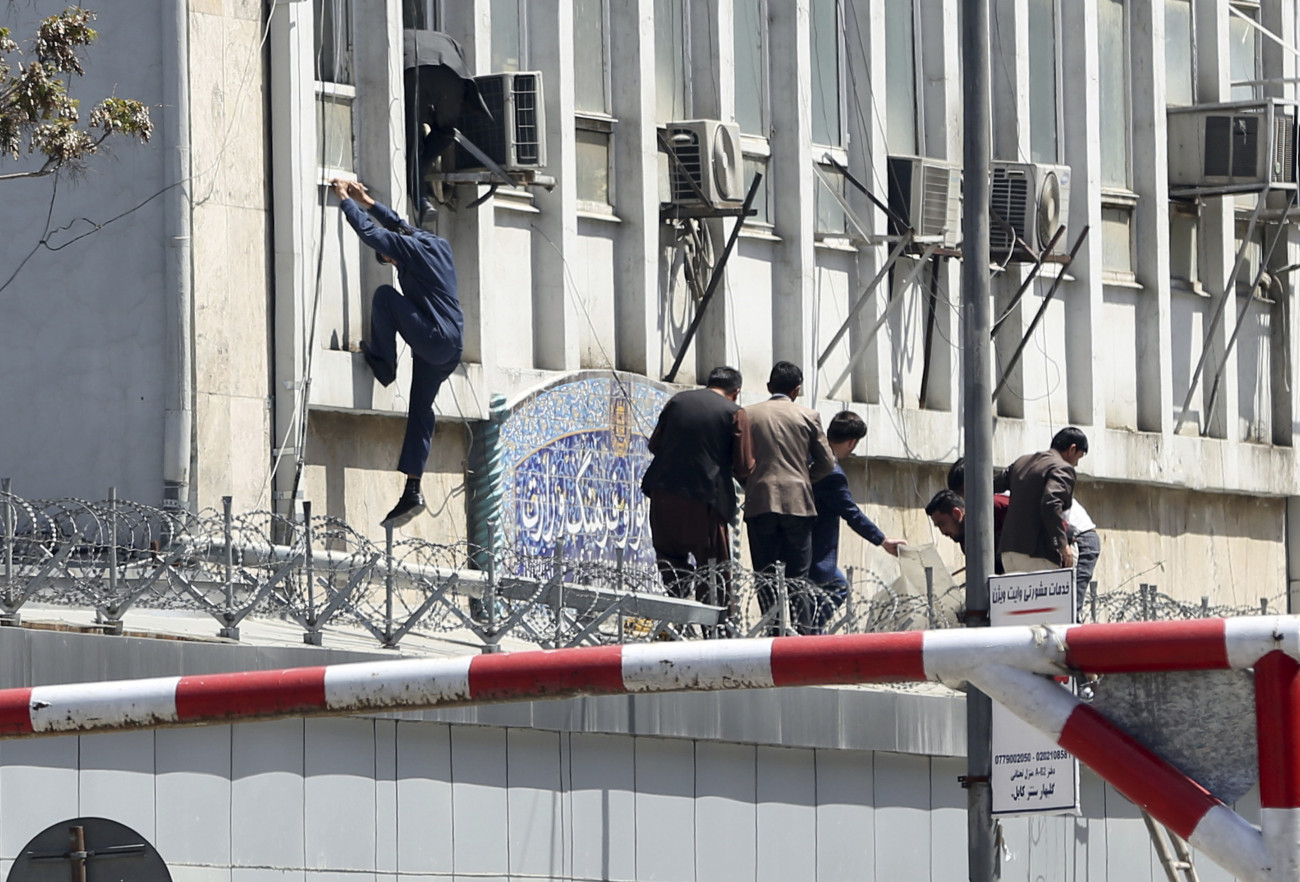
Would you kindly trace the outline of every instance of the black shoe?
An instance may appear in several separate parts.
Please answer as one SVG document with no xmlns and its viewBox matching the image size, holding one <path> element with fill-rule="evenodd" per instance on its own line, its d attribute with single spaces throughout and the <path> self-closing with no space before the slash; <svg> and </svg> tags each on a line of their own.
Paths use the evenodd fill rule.
<svg viewBox="0 0 1300 882">
<path fill-rule="evenodd" d="M 396 506 L 389 513 L 381 523 L 382 526 L 396 528 L 403 526 L 412 520 L 426 509 L 425 499 L 419 490 L 404 492 Z"/>
<path fill-rule="evenodd" d="M 360 346 L 364 359 L 374 375 L 376 380 L 384 387 L 391 385 L 396 377 L 396 366 L 373 353 L 365 341 L 361 341 Z"/>
</svg>

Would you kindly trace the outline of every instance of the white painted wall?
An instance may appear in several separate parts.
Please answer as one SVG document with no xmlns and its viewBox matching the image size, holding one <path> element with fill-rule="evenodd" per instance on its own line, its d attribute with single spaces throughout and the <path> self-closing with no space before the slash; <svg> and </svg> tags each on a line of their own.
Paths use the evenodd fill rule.
<svg viewBox="0 0 1300 882">
<path fill-rule="evenodd" d="M 961 758 L 883 752 L 788 748 L 739 743 L 378 719 L 342 718 L 0 742 L 0 874 L 6 874 L 25 843 L 49 825 L 81 816 L 102 816 L 131 826 L 155 846 L 177 881 L 443 879 L 658 880 L 724 882 L 929 879 L 950 882 L 965 880 L 965 796 L 956 779 L 965 769 Z M 1129 803 L 1085 770 L 1081 816 L 1003 820 L 1002 878 L 1009 880 L 1163 880 L 1141 817 Z M 1202 857 L 1195 862 L 1202 879 L 1227 877 Z M 1249 818 L 1258 813 L 1253 794 L 1240 806 Z"/>
</svg>

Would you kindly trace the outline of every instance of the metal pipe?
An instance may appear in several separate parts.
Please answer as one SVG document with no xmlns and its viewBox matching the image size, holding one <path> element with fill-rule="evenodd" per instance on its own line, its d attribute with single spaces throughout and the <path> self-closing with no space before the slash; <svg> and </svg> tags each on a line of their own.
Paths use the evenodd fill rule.
<svg viewBox="0 0 1300 882">
<path fill-rule="evenodd" d="M 4 570 L 5 578 L 4 595 L 7 600 L 13 584 L 13 557 L 16 526 L 13 508 L 11 478 L 0 479 L 0 496 L 3 502 L 3 510 Z"/>
<path fill-rule="evenodd" d="M 193 302 L 190 193 L 192 173 L 190 151 L 189 0 L 171 0 L 162 4 L 164 59 L 163 93 L 164 177 L 169 186 L 164 200 L 165 260 L 165 327 L 166 382 L 163 419 L 163 507 L 190 508 L 190 480 L 192 460 L 194 378 L 192 345 L 193 325 Z"/>
<path fill-rule="evenodd" d="M 228 495 L 222 497 L 223 511 L 223 534 L 225 543 L 224 552 L 225 578 L 225 610 L 228 614 L 233 611 L 234 602 L 233 593 L 233 563 L 234 547 L 232 531 L 232 497 Z"/>
<path fill-rule="evenodd" d="M 1045 315 L 1047 309 L 1064 279 L 1066 269 L 1071 264 L 1087 238 L 1090 228 L 1085 225 L 1069 254 L 1068 261 L 1063 267 L 1045 296 L 1029 326 L 1013 353 L 1004 369 L 1001 377 L 992 394 L 994 400 L 1010 378 L 1012 371 L 1018 362 L 1032 334 Z"/>
<path fill-rule="evenodd" d="M 304 500 L 303 504 L 304 546 L 304 561 L 305 585 L 307 604 L 306 616 L 309 623 L 315 625 L 314 572 L 314 564 L 312 506 L 310 500 Z"/>
<path fill-rule="evenodd" d="M 992 464 L 992 390 L 990 276 L 990 170 L 992 150 L 990 68 L 990 0 L 965 0 L 962 40 L 964 149 L 963 166 L 967 171 L 964 182 L 963 249 L 961 300 L 961 336 L 967 508 L 965 553 L 967 563 L 966 628 L 988 627 L 988 578 L 994 574 Z M 968 870 L 970 882 L 990 882 L 997 877 L 997 854 L 991 796 L 991 702 L 974 688 L 967 695 Z"/>
<path fill-rule="evenodd" d="M 109 487 L 109 533 L 107 547 L 109 562 L 109 583 L 110 597 L 117 598 L 118 572 L 117 537 L 118 530 L 117 487 Z"/>
</svg>

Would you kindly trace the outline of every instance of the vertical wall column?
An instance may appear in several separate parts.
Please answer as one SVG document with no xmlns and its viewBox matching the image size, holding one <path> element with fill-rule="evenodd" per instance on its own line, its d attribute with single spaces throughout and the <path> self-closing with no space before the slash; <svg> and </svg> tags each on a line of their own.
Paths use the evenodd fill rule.
<svg viewBox="0 0 1300 882">
<path fill-rule="evenodd" d="M 477 188 L 470 185 L 460 185 L 455 211 L 445 207 L 439 211 L 438 232 L 451 243 L 457 271 L 458 289 L 465 320 L 463 361 L 483 363 L 485 370 L 498 351 L 501 316 L 508 307 L 504 296 L 496 282 L 495 227 L 495 209 L 491 198 L 472 210 L 467 205 L 474 200 Z M 444 29 L 460 42 L 472 74 L 489 73 L 491 60 L 490 41 L 490 0 L 461 0 L 444 5 Z"/>
<path fill-rule="evenodd" d="M 960 39 L 959 18 L 956 4 L 919 2 L 922 49 L 922 102 L 926 152 L 960 166 L 962 162 L 962 100 L 959 55 Z M 926 395 L 921 405 L 929 409 L 950 411 L 955 409 L 960 379 L 958 348 L 953 344 L 960 339 L 958 302 L 960 287 L 960 260 L 946 259 L 941 262 Z M 957 437 L 958 430 L 954 424 L 952 437 Z"/>
<path fill-rule="evenodd" d="M 1294 736 L 1300 726 L 1300 663 L 1281 651 L 1275 651 L 1265 656 L 1255 665 L 1255 689 L 1262 834 L 1272 862 L 1273 877 L 1279 879 L 1300 879 L 1300 740 Z"/>
<path fill-rule="evenodd" d="M 1293 300 L 1296 294 L 1295 273 L 1280 274 L 1278 270 L 1295 264 L 1300 258 L 1300 235 L 1291 224 L 1271 259 L 1269 272 L 1275 277 L 1275 289 L 1269 294 L 1275 301 L 1270 313 L 1270 336 L 1271 440 L 1274 445 L 1293 446 L 1296 386 L 1294 342 L 1297 338 L 1296 313 Z M 1261 43 L 1263 76 L 1290 81 L 1296 77 L 1300 67 L 1295 54 L 1265 38 Z M 1261 25 L 1285 39 L 1296 33 L 1297 11 L 1293 3 L 1267 3 L 1261 9 Z M 1264 93 L 1271 97 L 1286 97 L 1295 94 L 1295 86 L 1285 82 L 1265 83 Z"/>
<path fill-rule="evenodd" d="M 570 271 L 567 264 L 577 258 L 577 216 L 573 73 L 573 10 L 571 0 L 533 0 L 529 5 L 528 23 L 532 64 L 542 71 L 545 90 L 546 129 L 548 172 L 558 177 L 558 185 L 551 191 L 535 189 L 535 199 L 540 212 L 533 220 L 533 298 L 534 310 L 533 337 L 535 366 L 558 371 L 573 371 L 580 367 L 579 322 L 583 321 L 578 302 L 580 294 L 571 287 L 583 277 Z"/>
<path fill-rule="evenodd" d="M 1222 308 L 1222 319 L 1217 327 L 1203 337 L 1203 346 L 1209 352 L 1191 409 L 1205 426 L 1205 410 L 1215 375 L 1222 371 L 1215 411 L 1205 432 L 1212 437 L 1235 439 L 1236 432 L 1230 433 L 1229 427 L 1235 424 L 1238 413 L 1238 389 L 1234 359 L 1228 359 L 1226 345 L 1236 325 L 1237 299 L 1235 291 L 1224 289 L 1236 257 L 1235 210 L 1233 197 L 1211 197 L 1205 200 L 1201 219 L 1202 251 L 1202 278 L 1211 297 L 1205 320 L 1206 330 L 1214 312 Z M 1228 6 L 1218 0 L 1192 0 L 1197 39 L 1198 102 L 1217 103 L 1230 101 L 1230 43 Z M 1190 417 L 1183 427 L 1184 432 L 1195 431 Z M 1181 409 L 1181 400 L 1175 406 Z"/>
<path fill-rule="evenodd" d="M 1164 56 L 1165 32 L 1164 3 L 1138 3 L 1129 5 L 1131 96 L 1133 142 L 1146 145 L 1146 149 L 1132 151 L 1133 189 L 1141 195 L 1134 213 L 1137 277 L 1142 287 L 1136 308 L 1137 428 L 1142 431 L 1165 432 L 1172 428 L 1172 390 L 1169 211 Z"/>
<path fill-rule="evenodd" d="M 1029 39 L 1028 0 L 992 0 L 990 7 L 991 26 L 992 158 L 1006 161 L 1027 161 L 1030 156 L 1030 117 L 1028 88 L 1029 76 L 1028 51 Z M 1028 319 L 1036 309 L 1038 298 L 1030 296 L 1010 310 L 1010 316 L 994 338 L 993 370 L 995 387 L 1005 374 L 1007 380 L 996 402 L 996 413 L 1001 416 L 1025 418 L 1025 358 L 1021 358 L 1010 370 L 1006 368 L 1026 329 Z M 1008 254 L 991 254 L 992 262 L 1005 263 L 1005 270 L 993 277 L 991 284 L 994 322 L 1006 314 L 1012 299 L 1029 271 L 1028 265 L 1006 262 Z M 997 220 L 991 219 L 990 232 L 1002 228 Z M 990 173 L 986 170 L 966 169 L 965 174 Z"/>
<path fill-rule="evenodd" d="M 817 356 L 812 347 L 812 296 L 815 278 L 815 202 L 817 182 L 810 167 L 814 155 L 811 143 L 811 62 L 809 9 L 806 2 L 773 2 L 768 5 L 771 61 L 771 101 L 773 108 L 783 108 L 797 124 L 776 127 L 771 140 L 772 150 L 770 192 L 775 233 L 782 241 L 774 251 L 772 310 L 773 360 L 789 360 L 802 366 L 806 378 L 814 375 Z"/>
<path fill-rule="evenodd" d="M 845 11 L 844 60 L 846 88 L 859 83 L 859 94 L 848 92 L 847 130 L 849 134 L 849 166 L 880 201 L 888 202 L 887 145 L 883 102 L 886 98 L 885 5 L 877 2 L 856 2 L 851 13 Z M 850 376 L 851 400 L 898 406 L 895 390 L 890 325 L 883 325 L 871 341 L 864 336 L 879 319 L 891 299 L 891 280 L 888 276 L 869 296 L 873 302 L 865 306 L 852 321 L 849 337 L 851 355 L 866 347 L 867 354 L 858 360 Z M 856 263 L 856 277 L 850 283 L 853 304 L 880 271 L 896 243 L 859 248 Z M 888 228 L 882 212 L 853 188 L 845 187 L 848 200 L 871 234 L 885 234 Z M 912 262 L 905 257 L 894 263 L 893 275 L 898 278 L 909 271 Z M 815 209 L 820 181 L 814 181 L 813 205 Z M 840 375 L 837 368 L 827 378 L 832 382 Z"/>
<path fill-rule="evenodd" d="M 733 0 L 706 0 L 688 4 L 691 38 L 693 116 L 734 122 L 735 93 Z M 694 345 L 697 377 L 702 381 L 714 365 L 739 365 L 738 340 L 728 337 L 728 328 L 733 325 L 730 290 L 725 275 L 720 281 L 700 326 Z M 734 224 L 744 222 L 741 218 L 716 218 L 702 221 L 712 244 L 715 268 L 720 259 Z M 737 256 L 734 250 L 730 259 L 735 260 Z"/>
<path fill-rule="evenodd" d="M 613 139 L 617 213 L 622 223 L 617 231 L 614 250 L 616 360 L 620 369 L 658 379 L 667 371 L 660 331 L 663 325 L 658 263 L 660 236 L 655 100 L 653 0 L 617 0 L 609 18 L 612 91 L 612 113 L 618 121 Z"/>
<path fill-rule="evenodd" d="M 295 447 L 301 427 L 297 423 L 303 397 L 309 392 L 303 385 L 304 327 L 307 320 L 305 294 L 309 290 L 314 268 L 311 240 L 314 228 L 309 219 L 316 201 L 315 94 L 312 46 L 313 23 L 310 3 L 275 3 L 271 8 L 270 57 L 272 165 L 272 204 L 274 208 L 274 354 L 273 379 L 270 392 L 274 403 L 274 447 Z M 272 509 L 278 514 L 295 518 L 297 509 L 292 493 L 295 480 L 295 456 L 290 452 L 278 457 L 268 452 L 277 467 L 274 473 Z"/>
<path fill-rule="evenodd" d="M 1106 339 L 1102 329 L 1103 285 L 1101 201 L 1093 196 L 1101 190 L 1100 144 L 1094 134 L 1101 128 L 1098 86 L 1100 62 L 1096 36 L 1098 19 L 1095 4 L 1065 2 L 1060 5 L 1060 24 L 1063 79 L 1060 111 L 1063 115 L 1064 161 L 1071 169 L 1071 208 L 1066 231 L 1071 243 L 1086 225 L 1090 227 L 1089 237 L 1070 266 L 1070 273 L 1077 280 L 1068 284 L 1065 306 L 1067 363 L 1078 368 L 1067 371 L 1069 418 L 1074 425 L 1105 426 L 1105 406 L 1097 393 L 1099 364 L 1098 342 Z"/>
<path fill-rule="evenodd" d="M 353 105 L 354 134 L 358 176 L 373 192 L 373 196 L 407 217 L 406 171 L 408 159 L 406 155 L 404 116 L 410 109 L 404 107 L 402 8 L 401 0 L 382 0 L 367 11 L 368 24 L 354 28 L 354 48 L 356 59 L 367 59 L 366 63 L 355 65 L 357 97 Z M 359 338 L 368 338 L 371 294 L 380 284 L 393 284 L 393 271 L 370 258 L 360 261 L 361 283 L 360 311 L 352 319 L 366 318 L 363 324 L 352 323 Z"/>
</svg>

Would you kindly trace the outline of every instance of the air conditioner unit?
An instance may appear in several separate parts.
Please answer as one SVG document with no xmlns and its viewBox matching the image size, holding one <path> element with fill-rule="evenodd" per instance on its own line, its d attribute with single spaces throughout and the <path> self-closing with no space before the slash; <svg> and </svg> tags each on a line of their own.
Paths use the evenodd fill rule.
<svg viewBox="0 0 1300 882">
<path fill-rule="evenodd" d="M 735 207 L 744 200 L 743 163 L 738 125 L 712 120 L 689 120 L 669 123 L 665 128 L 665 140 L 667 145 L 671 202 L 676 206 Z"/>
<path fill-rule="evenodd" d="M 938 160 L 913 156 L 888 156 L 888 205 L 891 213 L 899 219 L 890 218 L 890 234 L 900 235 L 907 231 L 897 221 L 902 222 L 919 237 L 938 238 L 941 247 L 954 249 L 961 241 L 962 174 L 960 167 Z"/>
<path fill-rule="evenodd" d="M 537 169 L 547 166 L 542 73 L 534 71 L 492 73 L 474 78 L 480 95 L 491 114 L 491 118 L 480 112 L 467 114 L 460 119 L 461 132 L 490 158 L 507 171 Z M 455 153 L 456 170 L 471 170 L 484 168 L 480 161 L 458 144 Z"/>
<path fill-rule="evenodd" d="M 1215 105 L 1169 108 L 1167 114 L 1168 158 L 1168 181 L 1171 191 L 1188 195 L 1258 191 L 1267 186 L 1293 190 L 1297 182 L 1296 139 L 1297 109 L 1295 104 L 1280 100 L 1263 100 Z"/>
<path fill-rule="evenodd" d="M 1059 227 L 1067 223 L 1071 172 L 1068 166 L 1033 163 L 994 161 L 991 167 L 990 208 L 990 242 L 992 259 L 1022 261 L 1032 259 L 1032 255 L 1017 247 L 1017 237 L 1035 252 L 1046 248 Z M 1014 232 L 1008 230 L 1001 221 L 1009 225 Z"/>
</svg>

